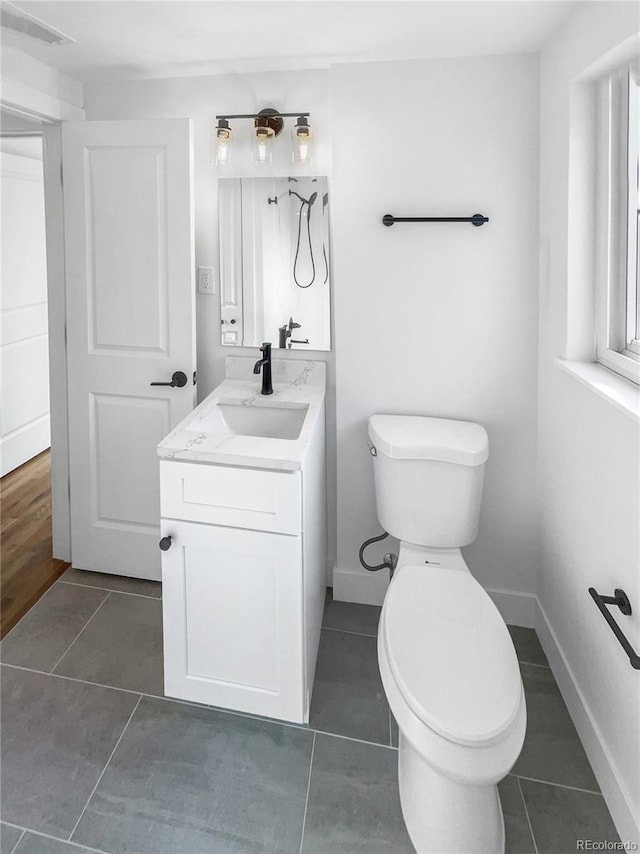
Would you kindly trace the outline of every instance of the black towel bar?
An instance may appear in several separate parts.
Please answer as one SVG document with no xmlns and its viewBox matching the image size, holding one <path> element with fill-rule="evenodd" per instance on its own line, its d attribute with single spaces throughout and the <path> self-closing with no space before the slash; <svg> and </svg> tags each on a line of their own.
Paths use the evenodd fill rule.
<svg viewBox="0 0 640 854">
<path fill-rule="evenodd" d="M 481 214 L 475 214 L 470 217 L 396 217 L 390 214 L 385 214 L 382 219 L 382 223 L 386 226 L 391 226 L 397 222 L 461 222 L 470 223 L 478 227 L 489 221 L 489 218 Z"/>
<path fill-rule="evenodd" d="M 607 605 L 616 605 L 624 615 L 631 615 L 632 611 L 631 604 L 624 590 L 617 588 L 614 591 L 614 596 L 603 596 L 596 591 L 594 587 L 590 587 L 588 591 L 616 637 L 628 656 L 632 667 L 636 669 L 640 670 L 640 656 L 635 651 L 614 618 L 608 610 Z"/>
</svg>

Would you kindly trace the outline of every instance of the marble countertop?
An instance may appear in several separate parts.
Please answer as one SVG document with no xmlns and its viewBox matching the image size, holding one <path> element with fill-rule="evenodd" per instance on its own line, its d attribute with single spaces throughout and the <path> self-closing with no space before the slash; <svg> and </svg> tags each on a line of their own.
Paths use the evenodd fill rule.
<svg viewBox="0 0 640 854">
<path fill-rule="evenodd" d="M 261 395 L 261 377 L 252 374 L 255 358 L 237 357 L 226 357 L 226 379 L 158 444 L 158 456 L 163 459 L 231 465 L 289 471 L 294 471 L 302 468 L 318 419 L 324 417 L 325 381 L 325 363 L 297 360 L 273 360 L 272 367 L 274 394 L 267 396 Z M 297 440 L 210 432 L 198 429 L 199 424 L 206 420 L 208 413 L 220 402 L 229 402 L 258 408 L 262 406 L 288 408 L 303 405 L 309 407 Z"/>
</svg>

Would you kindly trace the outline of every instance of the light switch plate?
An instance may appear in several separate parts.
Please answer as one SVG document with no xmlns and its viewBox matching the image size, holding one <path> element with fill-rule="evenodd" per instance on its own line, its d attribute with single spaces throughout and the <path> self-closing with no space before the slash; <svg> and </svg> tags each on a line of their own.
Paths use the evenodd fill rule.
<svg viewBox="0 0 640 854">
<path fill-rule="evenodd" d="M 200 294 L 215 294 L 215 268 L 211 267 L 201 267 L 198 268 L 198 290 Z"/>
</svg>

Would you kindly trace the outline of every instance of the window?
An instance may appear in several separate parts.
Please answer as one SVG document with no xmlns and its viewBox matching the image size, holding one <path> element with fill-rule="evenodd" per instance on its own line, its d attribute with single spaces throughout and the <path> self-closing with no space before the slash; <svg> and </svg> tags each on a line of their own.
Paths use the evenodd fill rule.
<svg viewBox="0 0 640 854">
<path fill-rule="evenodd" d="M 640 263 L 639 259 L 640 195 L 640 64 L 635 64 L 618 69 L 601 82 L 599 105 L 599 189 L 598 193 L 599 233 L 598 296 L 599 300 L 596 351 L 597 362 L 635 382 L 640 383 Z"/>
</svg>

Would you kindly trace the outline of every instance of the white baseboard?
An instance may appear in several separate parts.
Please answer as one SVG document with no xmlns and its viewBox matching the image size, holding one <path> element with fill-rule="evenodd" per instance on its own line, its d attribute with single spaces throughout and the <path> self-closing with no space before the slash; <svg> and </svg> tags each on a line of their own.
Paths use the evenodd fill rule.
<svg viewBox="0 0 640 854">
<path fill-rule="evenodd" d="M 0 477 L 5 475 L 40 453 L 50 446 L 50 424 L 49 413 L 46 414 L 11 432 L 0 439 Z"/>
<path fill-rule="evenodd" d="M 333 570 L 333 598 L 338 601 L 375 605 L 382 605 L 389 581 L 389 573 L 385 570 L 373 573 L 343 570 L 335 566 Z M 534 595 L 504 590 L 487 590 L 506 623 L 513 625 L 532 628 L 536 625 L 536 606 L 537 600 Z"/>
<path fill-rule="evenodd" d="M 389 582 L 389 572 L 385 570 L 369 573 L 362 571 L 348 571 L 335 567 L 333 571 L 333 598 L 339 601 L 382 606 Z"/>
<path fill-rule="evenodd" d="M 540 602 L 536 599 L 537 606 L 535 627 L 553 673 L 585 750 L 622 842 L 626 842 L 640 844 L 640 825 L 631 800 L 617 773 L 613 760 L 601 736 L 598 726 L 576 681 L 572 669 L 567 660 Z"/>
<path fill-rule="evenodd" d="M 535 595 L 500 589 L 486 589 L 504 620 L 506 624 L 528 628 L 534 628 L 536 624 L 537 599 Z"/>
</svg>

